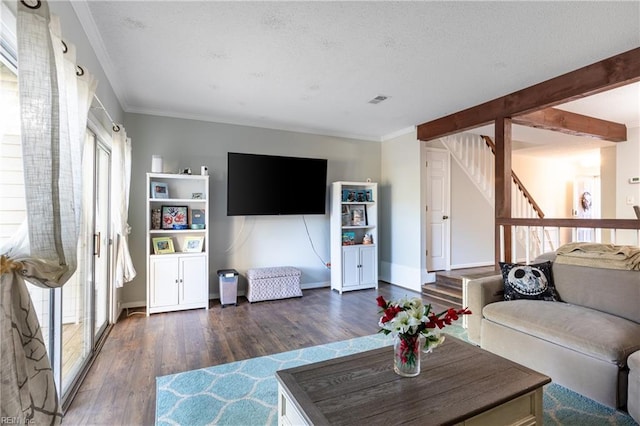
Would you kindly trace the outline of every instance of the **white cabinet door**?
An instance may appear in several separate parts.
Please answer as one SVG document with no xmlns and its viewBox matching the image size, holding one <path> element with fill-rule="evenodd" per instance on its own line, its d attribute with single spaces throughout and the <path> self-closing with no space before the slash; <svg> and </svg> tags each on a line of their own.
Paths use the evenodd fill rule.
<svg viewBox="0 0 640 426">
<path fill-rule="evenodd" d="M 359 247 L 355 246 L 347 246 L 342 248 L 343 252 L 342 265 L 343 265 L 342 278 L 342 287 L 354 287 L 359 285 L 360 279 L 360 262 Z"/>
<path fill-rule="evenodd" d="M 198 257 L 186 257 L 180 258 L 180 300 L 180 304 L 200 303 L 204 300 L 208 300 L 208 287 L 205 275 L 205 263 L 206 259 L 203 255 Z"/>
<path fill-rule="evenodd" d="M 152 258 L 150 265 L 151 275 L 150 279 L 151 299 L 151 307 L 156 307 L 177 305 L 179 301 L 178 258 Z"/>
<path fill-rule="evenodd" d="M 377 271 L 376 246 L 360 246 L 360 285 L 365 286 L 377 285 Z"/>
</svg>

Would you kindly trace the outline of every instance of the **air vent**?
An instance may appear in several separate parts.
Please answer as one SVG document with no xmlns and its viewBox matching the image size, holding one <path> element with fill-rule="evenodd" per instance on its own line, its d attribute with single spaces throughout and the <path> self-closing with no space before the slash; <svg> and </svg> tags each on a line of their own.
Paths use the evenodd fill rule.
<svg viewBox="0 0 640 426">
<path fill-rule="evenodd" d="M 389 96 L 379 95 L 369 101 L 368 102 L 368 103 L 373 104 L 377 104 L 389 98 L 387 97 Z"/>
</svg>

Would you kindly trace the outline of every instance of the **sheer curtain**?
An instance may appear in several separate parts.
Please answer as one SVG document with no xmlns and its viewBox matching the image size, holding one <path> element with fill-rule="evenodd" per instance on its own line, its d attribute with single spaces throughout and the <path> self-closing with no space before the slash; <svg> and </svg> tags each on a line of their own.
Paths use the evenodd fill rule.
<svg viewBox="0 0 640 426">
<path fill-rule="evenodd" d="M 112 132 L 112 220 L 116 237 L 116 253 L 114 279 L 116 287 L 121 287 L 127 282 L 131 281 L 137 275 L 129 252 L 128 237 L 131 228 L 128 223 L 128 213 L 131 167 L 131 141 L 126 135 L 125 129 L 120 126 L 120 130 Z"/>
<path fill-rule="evenodd" d="M 89 106 L 98 82 L 86 71 L 76 66 L 75 47 L 62 41 L 59 20 L 54 16 L 50 16 L 47 2 L 19 2 L 17 19 L 18 65 L 21 112 L 21 127 L 27 211 L 27 222 L 8 244 L 1 248 L 0 315 L 1 360 L 0 365 L 0 417 L 10 419 L 15 424 L 58 424 L 62 421 L 59 402 L 39 323 L 24 281 L 46 288 L 61 287 L 75 271 L 81 206 L 82 147 Z"/>
</svg>

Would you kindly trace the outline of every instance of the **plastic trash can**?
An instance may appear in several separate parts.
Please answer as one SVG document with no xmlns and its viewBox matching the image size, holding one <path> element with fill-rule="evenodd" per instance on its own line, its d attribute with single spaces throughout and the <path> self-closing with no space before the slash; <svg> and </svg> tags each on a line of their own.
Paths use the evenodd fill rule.
<svg viewBox="0 0 640 426">
<path fill-rule="evenodd" d="M 217 271 L 219 279 L 220 295 L 220 302 L 223 309 L 227 305 L 232 305 L 237 306 L 237 298 L 238 272 L 234 269 L 222 269 Z"/>
</svg>

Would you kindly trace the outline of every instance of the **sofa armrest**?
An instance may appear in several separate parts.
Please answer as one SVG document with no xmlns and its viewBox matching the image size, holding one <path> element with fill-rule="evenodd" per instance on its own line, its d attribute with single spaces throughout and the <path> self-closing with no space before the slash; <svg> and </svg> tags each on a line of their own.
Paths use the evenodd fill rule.
<svg viewBox="0 0 640 426">
<path fill-rule="evenodd" d="M 472 279 L 467 282 L 467 301 L 472 314 L 467 317 L 468 323 L 468 337 L 470 341 L 476 344 L 480 345 L 480 335 L 482 315 L 482 311 L 485 306 L 491 303 L 504 300 L 504 287 L 502 275 L 494 275 L 492 276 Z"/>
</svg>

